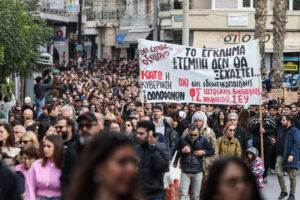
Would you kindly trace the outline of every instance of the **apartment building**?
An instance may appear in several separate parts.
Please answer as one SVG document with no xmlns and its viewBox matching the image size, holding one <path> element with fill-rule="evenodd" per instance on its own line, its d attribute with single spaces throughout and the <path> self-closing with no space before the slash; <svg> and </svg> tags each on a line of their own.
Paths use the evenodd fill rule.
<svg viewBox="0 0 300 200">
<path fill-rule="evenodd" d="M 190 29 L 190 45 L 195 47 L 216 48 L 224 47 L 249 41 L 254 39 L 255 25 L 255 16 L 254 0 L 190 0 L 190 13 L 189 17 Z M 288 16 L 286 28 L 286 33 L 284 54 L 285 64 L 295 66 L 299 71 L 300 34 L 300 0 L 289 0 Z M 160 23 L 161 29 L 160 39 L 167 42 L 181 44 L 183 18 L 182 15 L 182 0 L 170 0 L 171 9 L 167 11 L 161 11 L 159 15 L 161 24 Z M 267 32 L 266 37 L 266 67 L 269 73 L 271 66 L 271 62 L 273 49 L 272 18 L 273 0 L 268 0 L 268 8 L 266 28 Z"/>
</svg>

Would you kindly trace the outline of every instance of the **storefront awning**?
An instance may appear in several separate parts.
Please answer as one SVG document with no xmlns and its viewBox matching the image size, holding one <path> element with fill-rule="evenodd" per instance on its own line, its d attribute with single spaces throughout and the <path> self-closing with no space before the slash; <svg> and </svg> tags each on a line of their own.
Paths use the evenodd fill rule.
<svg viewBox="0 0 300 200">
<path fill-rule="evenodd" d="M 123 42 L 130 43 L 135 43 L 139 42 L 136 40 L 139 38 L 144 39 L 148 38 L 146 37 L 151 33 L 148 31 L 146 32 L 128 32 L 128 33 L 124 40 L 123 41 Z"/>
</svg>

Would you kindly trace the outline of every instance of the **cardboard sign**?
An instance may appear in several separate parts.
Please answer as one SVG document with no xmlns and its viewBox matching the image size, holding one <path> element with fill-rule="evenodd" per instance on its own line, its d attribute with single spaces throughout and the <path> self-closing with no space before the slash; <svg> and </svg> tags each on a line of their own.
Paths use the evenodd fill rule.
<svg viewBox="0 0 300 200">
<path fill-rule="evenodd" d="M 272 98 L 282 98 L 283 96 L 283 89 L 272 89 L 271 92 Z"/>
</svg>

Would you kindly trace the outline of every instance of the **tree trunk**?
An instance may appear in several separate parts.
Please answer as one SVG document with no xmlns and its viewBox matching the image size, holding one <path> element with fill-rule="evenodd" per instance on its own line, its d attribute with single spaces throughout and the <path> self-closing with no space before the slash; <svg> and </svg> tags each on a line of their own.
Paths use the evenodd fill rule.
<svg viewBox="0 0 300 200">
<path fill-rule="evenodd" d="M 280 88 L 282 84 L 283 76 L 283 67 L 284 63 L 283 60 L 284 42 L 285 32 L 285 28 L 287 21 L 287 0 L 274 0 L 273 15 L 273 23 L 272 21 L 273 27 L 273 52 L 272 65 L 271 76 L 274 88 Z"/>
<path fill-rule="evenodd" d="M 266 17 L 267 11 L 267 0 L 256 0 L 255 3 L 255 9 L 256 7 L 255 16 L 255 38 L 258 39 L 259 39 L 259 45 L 261 57 L 261 71 L 262 73 L 265 72 L 265 31 L 266 23 L 267 15 Z"/>
</svg>

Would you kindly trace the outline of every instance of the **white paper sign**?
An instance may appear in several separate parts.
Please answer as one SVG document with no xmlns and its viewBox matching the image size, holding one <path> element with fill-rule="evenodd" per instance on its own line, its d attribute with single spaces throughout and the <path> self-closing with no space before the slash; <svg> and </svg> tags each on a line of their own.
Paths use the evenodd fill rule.
<svg viewBox="0 0 300 200">
<path fill-rule="evenodd" d="M 230 47 L 219 49 L 208 49 L 196 48 L 139 39 L 139 54 L 141 89 L 141 98 L 142 102 L 164 102 L 187 103 L 238 105 L 258 105 L 262 103 L 261 93 L 262 89 L 260 67 L 260 58 L 258 40 L 253 41 Z"/>
<path fill-rule="evenodd" d="M 248 24 L 248 14 L 228 14 L 228 26 L 246 26 L 247 28 Z"/>
</svg>

